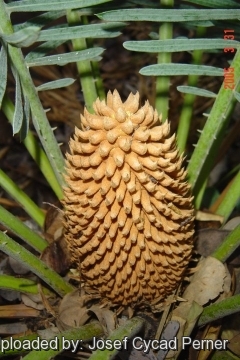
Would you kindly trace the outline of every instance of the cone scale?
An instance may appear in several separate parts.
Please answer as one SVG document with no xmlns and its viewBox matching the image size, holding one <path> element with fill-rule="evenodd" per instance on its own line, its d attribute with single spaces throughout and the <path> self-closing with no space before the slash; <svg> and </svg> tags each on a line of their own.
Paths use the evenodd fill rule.
<svg viewBox="0 0 240 360">
<path fill-rule="evenodd" d="M 76 128 L 74 138 L 70 140 L 70 153 L 66 155 L 66 186 L 64 190 L 65 224 L 65 236 L 72 259 L 72 263 L 79 267 L 82 280 L 91 287 L 98 290 L 103 298 L 109 299 L 114 304 L 130 305 L 143 302 L 148 303 L 166 298 L 178 285 L 191 256 L 193 231 L 193 211 L 189 185 L 185 182 L 186 172 L 182 166 L 182 159 L 176 147 L 175 136 L 169 136 L 170 128 L 167 120 L 162 124 L 158 113 L 146 102 L 144 106 L 139 107 L 139 94 L 130 94 L 126 101 L 122 102 L 117 90 L 108 93 L 106 102 L 97 99 L 94 105 L 95 114 L 90 114 L 86 109 L 81 119 L 82 130 Z"/>
</svg>

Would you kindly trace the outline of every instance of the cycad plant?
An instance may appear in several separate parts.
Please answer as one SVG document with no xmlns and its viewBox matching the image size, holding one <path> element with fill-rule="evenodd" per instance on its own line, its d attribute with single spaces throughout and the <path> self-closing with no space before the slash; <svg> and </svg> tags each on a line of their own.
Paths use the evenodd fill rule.
<svg viewBox="0 0 240 360">
<path fill-rule="evenodd" d="M 232 121 L 232 115 L 236 105 L 240 100 L 240 53 L 239 44 L 240 28 L 238 22 L 240 15 L 240 7 L 238 1 L 230 0 L 217 0 L 213 1 L 199 0 L 183 1 L 165 0 L 144 2 L 140 0 L 133 1 L 89 0 L 53 0 L 30 0 L 8 1 L 0 0 L 0 108 L 11 124 L 13 136 L 18 137 L 36 163 L 55 195 L 56 199 L 62 200 L 64 183 L 64 157 L 48 120 L 48 114 L 40 100 L 39 92 L 57 89 L 71 85 L 75 79 L 71 78 L 61 78 L 35 87 L 31 70 L 40 66 L 45 67 L 49 65 L 66 66 L 70 63 L 76 63 L 76 75 L 79 79 L 86 109 L 90 115 L 94 112 L 93 105 L 97 98 L 103 100 L 107 91 L 104 87 L 100 69 L 101 56 L 108 52 L 104 48 L 108 38 L 116 38 L 130 25 L 137 21 L 143 26 L 150 23 L 152 28 L 148 38 L 140 41 L 132 40 L 126 41 L 122 44 L 124 48 L 143 57 L 148 53 L 156 54 L 156 63 L 137 69 L 141 75 L 155 78 L 154 103 L 151 104 L 162 117 L 163 123 L 169 116 L 169 89 L 175 76 L 187 76 L 184 84 L 177 87 L 178 95 L 183 97 L 177 133 L 177 143 L 181 154 L 187 149 L 187 161 L 188 181 L 191 186 L 196 211 L 201 209 L 204 199 L 206 199 L 208 179 Z M 44 236 L 28 227 L 0 204 L 0 221 L 4 228 L 15 234 L 20 241 L 13 240 L 5 231 L 0 231 L 0 250 L 25 265 L 44 282 L 44 291 L 52 290 L 61 297 L 75 290 L 74 286 L 39 259 L 39 255 L 46 249 L 48 244 Z M 240 186 L 239 164 L 226 174 L 228 184 L 211 204 L 210 210 L 215 214 L 220 215 L 224 224 L 239 204 Z M 9 176 L 1 167 L 0 172 L 0 184 L 2 189 L 18 202 L 32 220 L 43 229 L 45 213 Z M 206 119 L 194 148 L 187 146 L 190 130 L 194 125 L 193 103 L 201 96 L 213 98 Z M 234 295 L 221 303 L 204 308 L 198 323 L 204 324 L 229 314 L 240 311 L 239 295 Z M 37 282 L 27 279 L 0 274 L 0 288 L 16 290 L 21 292 L 38 294 L 39 290 Z M 212 256 L 224 263 L 239 245 L 240 229 L 238 224 Z M 95 324 L 64 332 L 66 339 L 81 339 L 89 340 L 94 336 L 99 336 L 103 333 L 101 325 Z M 143 319 L 134 318 L 121 329 L 111 335 L 113 339 L 134 335 L 141 329 Z M 212 53 L 213 58 L 226 54 L 229 62 L 226 68 L 204 65 L 204 53 Z M 221 79 L 222 85 L 216 93 L 201 87 L 201 76 Z M 182 63 L 173 60 L 173 53 L 188 52 L 190 61 Z M 115 352 L 111 349 L 92 355 L 92 358 L 107 359 Z M 175 25 L 186 33 L 192 32 L 192 38 L 174 35 Z M 61 350 L 61 345 L 58 350 L 37 355 L 40 359 L 57 355 Z M 15 97 L 14 102 L 9 94 L 10 78 L 14 79 Z M 27 355 L 25 359 L 33 359 L 37 354 L 33 351 Z M 187 226 L 188 216 L 183 221 L 181 226 Z M 26 243 L 33 251 L 27 250 L 22 241 Z"/>
</svg>

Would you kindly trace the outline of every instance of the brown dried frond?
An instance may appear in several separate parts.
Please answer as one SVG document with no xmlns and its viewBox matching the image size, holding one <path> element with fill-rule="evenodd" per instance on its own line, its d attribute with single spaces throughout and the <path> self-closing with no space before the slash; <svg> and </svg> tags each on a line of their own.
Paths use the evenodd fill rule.
<svg viewBox="0 0 240 360">
<path fill-rule="evenodd" d="M 123 103 L 117 91 L 107 93 L 107 102 L 97 99 L 94 104 L 95 114 L 91 114 L 85 109 L 84 116 L 81 116 L 82 130 L 76 128 L 74 137 L 70 142 L 70 152 L 67 156 L 66 166 L 67 170 L 64 202 L 66 219 L 65 223 L 66 237 L 73 263 L 80 263 L 81 275 L 85 282 L 99 291 L 101 295 L 115 303 L 124 305 L 163 299 L 175 289 L 191 256 L 193 229 L 193 211 L 189 185 L 185 180 L 186 173 L 182 166 L 182 159 L 176 147 L 175 136 L 169 137 L 169 124 L 166 120 L 162 125 L 157 111 L 146 102 L 144 106 L 139 108 L 139 94 L 130 94 L 127 100 Z"/>
</svg>

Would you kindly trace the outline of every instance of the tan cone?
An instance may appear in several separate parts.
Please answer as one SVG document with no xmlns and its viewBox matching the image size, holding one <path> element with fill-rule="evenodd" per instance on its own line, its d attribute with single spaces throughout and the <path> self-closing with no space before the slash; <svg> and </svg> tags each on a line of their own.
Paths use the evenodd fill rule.
<svg viewBox="0 0 240 360">
<path fill-rule="evenodd" d="M 133 304 L 141 302 L 150 302 L 163 299 L 176 288 L 189 261 L 192 249 L 193 225 L 193 210 L 189 187 L 185 180 L 186 173 L 182 167 L 182 158 L 176 149 L 175 136 L 169 137 L 169 124 L 166 120 L 162 125 L 157 112 L 146 102 L 144 106 L 139 108 L 139 94 L 130 94 L 127 100 L 123 103 L 117 91 L 107 93 L 107 102 L 97 99 L 94 105 L 95 114 L 91 114 L 85 109 L 84 116 L 81 116 L 82 130 L 76 128 L 74 138 L 70 142 L 70 152 L 67 156 L 66 166 L 67 170 L 65 194 L 64 201 L 66 220 L 65 224 L 67 241 L 73 262 L 81 267 L 81 276 L 85 282 L 100 292 L 102 296 L 117 304 Z"/>
</svg>

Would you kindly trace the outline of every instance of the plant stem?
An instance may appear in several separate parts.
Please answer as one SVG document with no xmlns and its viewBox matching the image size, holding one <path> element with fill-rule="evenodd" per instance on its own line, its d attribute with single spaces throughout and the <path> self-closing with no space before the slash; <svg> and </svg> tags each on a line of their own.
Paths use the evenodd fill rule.
<svg viewBox="0 0 240 360">
<path fill-rule="evenodd" d="M 28 68 L 27 68 L 21 49 L 14 47 L 9 44 L 8 47 L 10 59 L 20 78 L 23 91 L 29 101 L 33 117 L 33 123 L 44 148 L 54 171 L 57 179 L 60 185 L 64 182 L 62 176 L 64 164 L 62 155 L 51 128 L 39 98 Z M 9 35 L 13 33 L 13 28 L 4 1 L 0 0 L 0 30 L 4 35 Z"/>
<path fill-rule="evenodd" d="M 169 98 L 170 76 L 163 76 L 161 77 L 157 77 L 156 82 L 156 97 L 155 106 L 159 114 L 162 114 L 162 121 L 164 121 L 168 118 L 169 102 Z M 172 23 L 168 22 L 162 24 L 159 29 L 159 39 L 162 40 L 172 39 L 173 33 L 173 27 Z M 172 55 L 170 52 L 163 52 L 158 54 L 157 62 L 158 64 L 165 63 L 171 63 Z M 162 8 L 173 8 L 174 4 L 174 0 L 160 0 L 160 4 Z"/>
<path fill-rule="evenodd" d="M 240 225 L 238 225 L 234 230 L 229 233 L 229 234 L 224 240 L 221 244 L 214 252 L 211 256 L 215 258 L 224 263 L 231 255 L 240 245 Z"/>
<path fill-rule="evenodd" d="M 237 174 L 231 181 L 224 190 L 215 203 L 211 206 L 210 211 L 214 212 L 215 213 L 224 217 L 224 223 L 226 222 L 240 198 L 240 172 L 237 173 Z"/>
<path fill-rule="evenodd" d="M 197 196 L 204 183 L 209 175 L 215 156 L 217 150 L 224 132 L 229 121 L 230 115 L 234 108 L 236 102 L 233 91 L 238 89 L 240 81 L 240 49 L 238 49 L 230 67 L 234 68 L 235 82 L 235 90 L 225 89 L 223 83 L 204 127 L 197 145 L 190 160 L 188 168 L 189 182 L 192 184 L 193 194 Z"/>
<path fill-rule="evenodd" d="M 7 356 L 25 354 L 26 352 L 26 350 L 20 349 L 22 350 L 10 349 L 5 349 L 7 350 L 0 349 L 0 358 L 6 357 Z M 32 333 L 24 336 L 18 336 L 17 340 L 18 339 L 22 344 L 23 340 L 27 340 L 31 342 L 31 341 L 36 339 L 40 336 L 36 333 Z M 4 337 L 4 340 L 10 341 L 10 337 Z"/>
<path fill-rule="evenodd" d="M 58 345 L 56 350 L 51 349 L 47 351 L 42 351 L 40 355 L 38 350 L 34 350 L 26 356 L 25 355 L 24 360 L 35 360 L 36 358 L 40 360 L 49 360 L 63 351 L 63 338 L 71 343 L 73 341 L 82 340 L 83 341 L 90 341 L 94 337 L 99 337 L 104 334 L 104 330 L 99 322 L 92 322 L 81 327 L 61 332 L 60 334 L 56 336 Z M 80 341 L 79 346 L 81 346 L 81 341 Z M 66 340 L 65 343 L 66 345 Z"/>
<path fill-rule="evenodd" d="M 92 103 L 96 100 L 98 96 L 96 84 L 96 80 L 94 79 L 93 72 L 92 63 L 89 61 L 82 61 L 76 63 L 80 78 L 81 85 L 84 97 L 85 105 L 88 111 L 93 112 L 93 108 Z M 70 25 L 79 25 L 81 22 L 81 17 L 77 11 L 69 10 L 71 11 L 67 11 L 67 20 Z M 72 43 L 74 51 L 79 51 L 84 50 L 88 48 L 86 39 L 82 38 L 77 39 L 72 39 Z M 82 17 L 85 21 L 86 23 L 86 18 Z"/>
<path fill-rule="evenodd" d="M 118 340 L 122 341 L 125 338 L 131 338 L 135 335 L 140 332 L 140 331 L 143 327 L 145 322 L 142 318 L 138 317 L 134 317 L 126 322 L 124 325 L 118 328 L 110 335 L 108 339 L 109 339 L 113 342 L 114 340 Z M 97 350 L 90 356 L 89 360 L 108 360 L 112 359 L 117 353 L 119 351 L 113 348 L 112 350 Z"/>
<path fill-rule="evenodd" d="M 105 99 L 106 95 L 105 92 L 102 78 L 100 72 L 99 66 L 99 62 L 95 61 L 93 61 L 92 64 L 92 69 L 94 76 L 95 80 L 95 85 L 97 90 L 97 94 L 98 96 L 101 100 Z"/>
<path fill-rule="evenodd" d="M 0 223 L 4 225 L 7 228 L 11 230 L 11 231 L 22 239 L 36 250 L 41 253 L 48 245 L 47 241 L 40 236 L 34 231 L 33 231 L 16 217 L 13 215 L 0 205 Z"/>
<path fill-rule="evenodd" d="M 0 250 L 12 257 L 27 267 L 44 281 L 54 290 L 61 296 L 63 296 L 70 292 L 75 289 L 68 283 L 64 281 L 64 279 L 53 270 L 49 268 L 46 264 L 35 256 L 29 251 L 9 237 L 4 233 L 0 231 Z"/>
<path fill-rule="evenodd" d="M 29 196 L 16 185 L 0 168 L 0 184 L 3 189 L 10 194 L 12 198 L 14 198 L 17 202 L 21 204 L 23 208 L 36 223 L 41 227 L 43 226 L 44 222 L 45 216 L 42 210 L 31 200 Z"/>
<path fill-rule="evenodd" d="M 202 326 L 207 324 L 208 323 L 219 319 L 232 314 L 236 313 L 240 311 L 240 295 L 238 294 L 233 296 L 229 298 L 227 298 L 217 303 L 215 303 L 211 305 L 204 308 L 202 313 L 199 318 L 198 322 L 198 326 Z"/>
<path fill-rule="evenodd" d="M 36 140 L 32 132 L 29 130 L 27 137 L 23 141 L 23 143 L 32 157 L 35 161 L 39 167 L 39 168 L 45 177 L 48 183 L 58 198 L 58 199 L 62 199 L 63 195 L 62 188 L 59 183 L 56 177 L 52 167 L 45 153 Z M 2 109 L 5 115 L 12 125 L 12 121 L 14 113 L 14 105 L 7 95 L 5 93 L 2 104 Z"/>
<path fill-rule="evenodd" d="M 199 187 L 199 191 L 198 193 L 195 197 L 194 200 L 196 209 L 199 209 L 201 205 L 203 196 L 204 196 L 205 190 L 207 186 L 208 180 L 209 179 L 205 179 L 205 180 L 202 185 L 200 189 Z"/>
<path fill-rule="evenodd" d="M 53 338 L 48 340 L 49 344 L 51 341 L 52 349 L 46 350 L 41 350 L 41 348 L 37 350 L 33 350 L 27 355 L 22 359 L 27 360 L 36 360 L 34 359 L 43 360 L 49 360 L 54 358 L 59 354 L 63 352 L 63 337 L 65 340 L 65 347 L 68 345 L 67 340 L 71 345 L 73 340 L 75 345 L 79 339 L 79 344 L 78 349 L 82 346 L 82 342 L 89 341 L 95 336 L 100 337 L 104 333 L 103 329 L 99 322 L 92 322 L 81 327 L 68 330 L 62 332 L 58 334 Z M 5 355 L 18 355 L 26 352 L 26 350 L 23 350 L 21 346 L 21 350 L 6 350 Z M 31 334 L 31 340 L 40 338 L 38 334 Z M 25 339 L 29 339 L 29 337 L 18 337 L 18 341 L 24 341 Z M 0 356 L 1 358 L 1 351 Z"/>
<path fill-rule="evenodd" d="M 3 289 L 18 291 L 18 292 L 25 293 L 38 294 L 39 292 L 39 285 L 34 281 L 29 279 L 14 277 L 16 276 L 4 275 L 0 274 L 0 288 Z M 41 290 L 44 294 L 53 296 L 53 293 L 48 289 L 42 286 Z"/>
<path fill-rule="evenodd" d="M 38 292 L 38 288 L 37 284 L 33 281 L 28 279 L 22 278 L 17 278 L 13 276 L 5 275 L 0 275 L 0 288 L 3 289 L 8 289 L 21 292 L 28 293 L 37 294 Z"/>
<path fill-rule="evenodd" d="M 220 350 L 218 351 L 214 351 L 212 357 L 211 355 L 211 360 L 239 360 L 239 356 L 234 355 L 233 353 L 229 351 L 224 351 Z"/>
<path fill-rule="evenodd" d="M 177 139 L 178 147 L 181 153 L 185 151 L 188 136 L 193 112 L 193 106 L 196 96 L 192 94 L 185 94 L 181 113 L 178 126 L 177 135 Z M 192 64 L 196 65 L 201 64 L 202 57 L 203 51 L 201 50 L 194 50 L 192 56 Z M 196 86 L 198 81 L 199 76 L 193 75 L 189 75 L 188 80 L 188 86 Z M 204 27 L 198 27 L 196 31 L 196 36 L 198 37 L 204 35 L 206 31 Z"/>
</svg>

